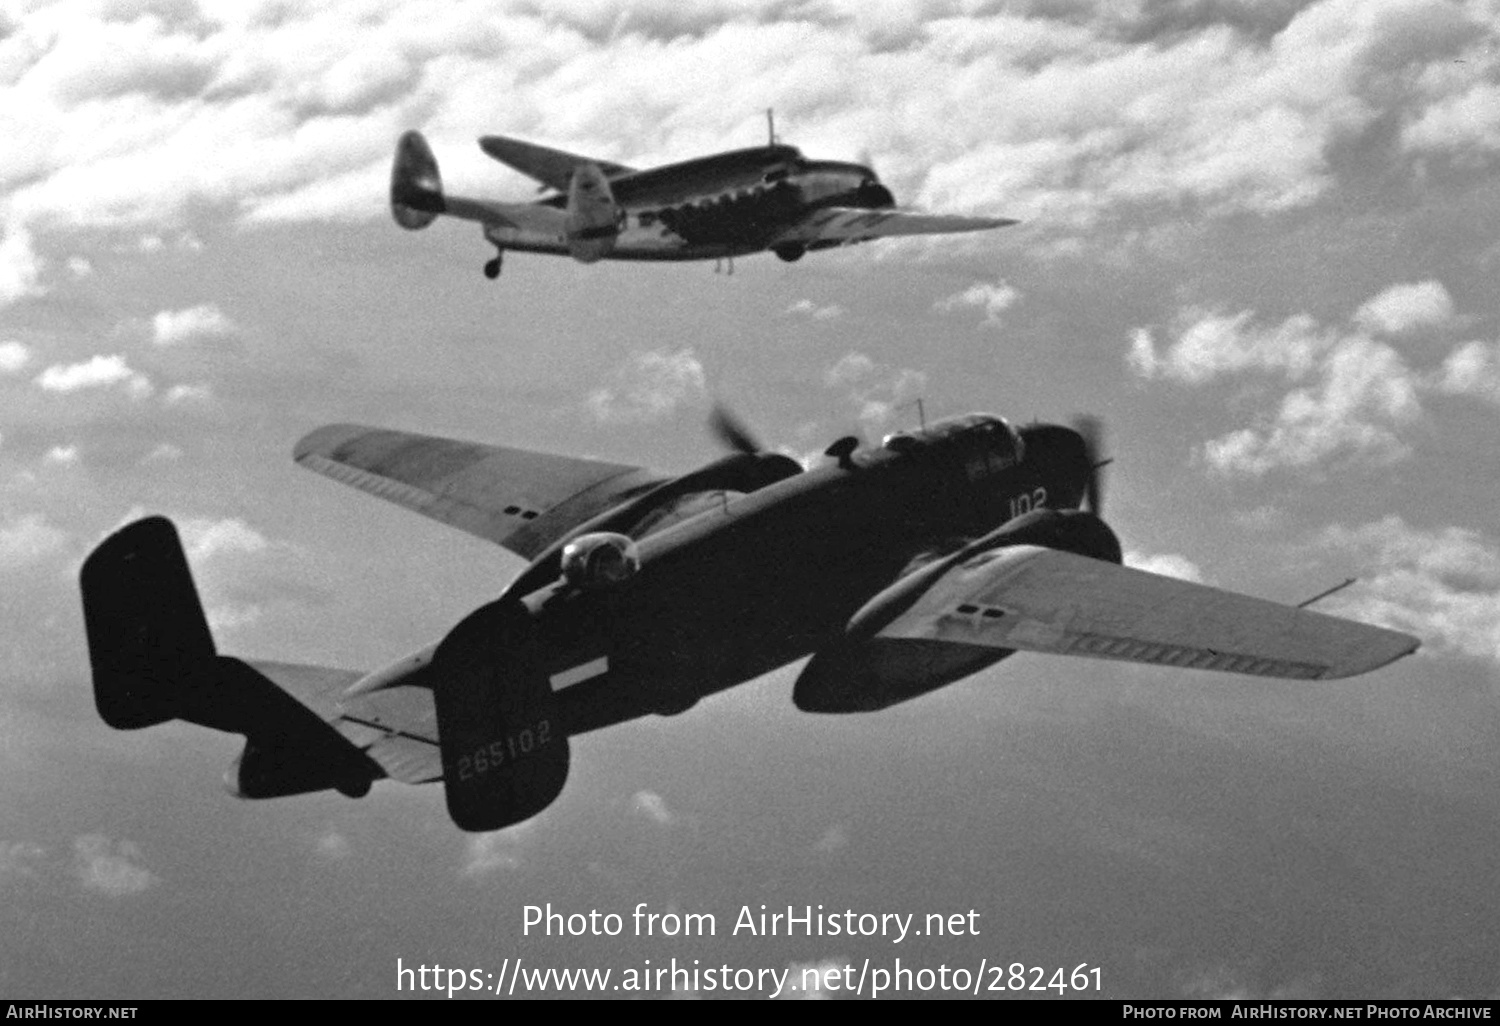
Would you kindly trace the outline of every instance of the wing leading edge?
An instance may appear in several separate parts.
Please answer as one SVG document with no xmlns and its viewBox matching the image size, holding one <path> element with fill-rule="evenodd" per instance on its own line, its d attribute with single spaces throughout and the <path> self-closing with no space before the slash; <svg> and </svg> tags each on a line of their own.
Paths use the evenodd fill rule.
<svg viewBox="0 0 1500 1026">
<path fill-rule="evenodd" d="M 1046 548 L 1019 546 L 984 553 L 946 573 L 908 610 L 879 632 L 880 638 L 924 640 L 1223 671 L 1269 677 L 1312 680 L 1348 677 L 1375 670 L 1417 650 L 1419 639 L 1403 633 Z"/>
<path fill-rule="evenodd" d="M 600 512 L 667 479 L 643 468 L 341 423 L 317 429 L 296 443 L 294 461 L 313 471 L 499 545 L 531 560 L 557 539 Z"/>
<path fill-rule="evenodd" d="M 852 243 L 893 236 L 971 232 L 1009 226 L 1020 223 L 1014 219 L 970 217 L 885 209 L 840 208 L 819 209 L 798 223 L 787 227 L 767 247 L 790 244 L 810 245 L 814 243 Z"/>
<path fill-rule="evenodd" d="M 574 171 L 579 165 L 590 164 L 597 165 L 607 178 L 632 173 L 634 169 L 624 165 L 590 158 L 504 136 L 484 136 L 479 139 L 479 146 L 487 155 L 550 188 L 564 193 L 568 190 Z"/>
</svg>

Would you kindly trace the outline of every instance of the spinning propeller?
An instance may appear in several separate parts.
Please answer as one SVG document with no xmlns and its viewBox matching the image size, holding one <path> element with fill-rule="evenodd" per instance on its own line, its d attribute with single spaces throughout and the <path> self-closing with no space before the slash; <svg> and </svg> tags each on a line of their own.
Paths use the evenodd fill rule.
<svg viewBox="0 0 1500 1026">
<path fill-rule="evenodd" d="M 748 455 L 756 455 L 766 450 L 752 434 L 747 427 L 723 404 L 715 403 L 710 418 L 709 426 L 716 439 L 727 448 Z"/>
<path fill-rule="evenodd" d="M 1102 516 L 1103 496 L 1102 469 L 1113 460 L 1102 456 L 1104 431 L 1101 418 L 1090 415 L 1077 415 L 1073 421 L 1073 427 L 1082 438 L 1090 471 L 1083 497 L 1083 508 L 1096 516 Z"/>
</svg>

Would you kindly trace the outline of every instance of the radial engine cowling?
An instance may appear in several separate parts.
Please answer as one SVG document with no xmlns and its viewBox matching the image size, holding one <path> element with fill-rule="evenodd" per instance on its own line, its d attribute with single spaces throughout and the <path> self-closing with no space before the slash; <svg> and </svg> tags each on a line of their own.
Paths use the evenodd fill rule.
<svg viewBox="0 0 1500 1026">
<path fill-rule="evenodd" d="M 564 579 L 574 586 L 584 590 L 597 591 L 616 586 L 632 577 L 639 571 L 640 561 L 636 543 L 625 535 L 608 532 L 597 532 L 580 536 L 566 545 L 561 556 L 561 569 Z"/>
</svg>

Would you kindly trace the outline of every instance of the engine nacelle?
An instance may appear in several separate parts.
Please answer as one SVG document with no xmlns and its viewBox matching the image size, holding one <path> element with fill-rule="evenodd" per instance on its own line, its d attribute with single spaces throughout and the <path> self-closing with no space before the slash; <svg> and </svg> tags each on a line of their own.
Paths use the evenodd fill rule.
<svg viewBox="0 0 1500 1026">
<path fill-rule="evenodd" d="M 596 532 L 583 535 L 570 542 L 564 547 L 561 557 L 561 570 L 563 578 L 570 584 L 583 590 L 596 591 L 616 586 L 634 576 L 640 570 L 640 561 L 636 542 L 625 535 L 609 532 Z"/>
<path fill-rule="evenodd" d="M 570 182 L 565 230 L 570 256 L 583 263 L 594 263 L 613 251 L 621 225 L 622 211 L 616 203 L 607 179 L 602 170 L 596 164 L 584 163 L 575 168 Z"/>
</svg>

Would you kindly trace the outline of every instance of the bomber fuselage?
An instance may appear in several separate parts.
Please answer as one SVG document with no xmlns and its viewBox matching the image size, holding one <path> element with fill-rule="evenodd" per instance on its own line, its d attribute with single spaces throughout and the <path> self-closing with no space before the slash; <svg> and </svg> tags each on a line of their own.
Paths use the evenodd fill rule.
<svg viewBox="0 0 1500 1026">
<path fill-rule="evenodd" d="M 1014 432 L 996 418 L 971 417 L 938 424 L 926 433 L 896 436 L 885 445 L 744 494 L 723 493 L 696 515 L 639 539 L 640 570 L 630 579 L 601 589 L 582 589 L 560 578 L 522 598 L 535 623 L 540 658 L 551 680 L 568 733 L 579 733 L 649 713 L 681 711 L 703 697 L 808 655 L 839 634 L 860 607 L 906 572 L 1035 508 L 1077 508 L 1090 470 L 1081 441 L 1069 429 L 1040 425 Z"/>
</svg>

